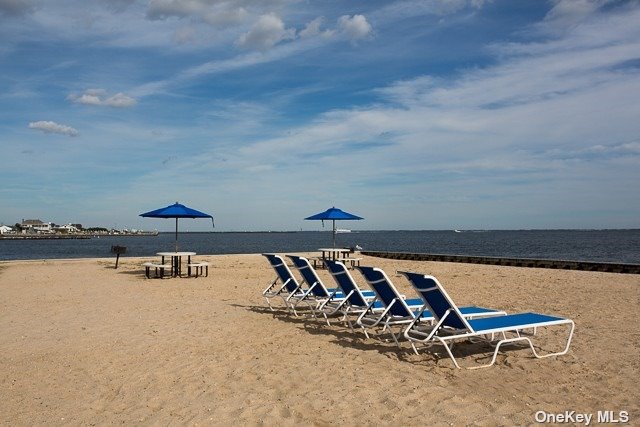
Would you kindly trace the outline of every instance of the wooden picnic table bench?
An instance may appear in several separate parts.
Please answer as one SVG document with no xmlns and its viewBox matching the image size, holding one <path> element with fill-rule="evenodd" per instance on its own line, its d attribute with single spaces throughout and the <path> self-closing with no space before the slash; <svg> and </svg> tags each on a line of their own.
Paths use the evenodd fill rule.
<svg viewBox="0 0 640 427">
<path fill-rule="evenodd" d="M 358 257 L 339 257 L 337 258 L 331 258 L 332 260 L 342 262 L 344 265 L 353 269 L 355 266 L 359 266 L 362 258 Z M 325 258 L 321 257 L 316 257 L 310 259 L 313 263 L 313 268 L 324 268 L 324 262 Z"/>
</svg>

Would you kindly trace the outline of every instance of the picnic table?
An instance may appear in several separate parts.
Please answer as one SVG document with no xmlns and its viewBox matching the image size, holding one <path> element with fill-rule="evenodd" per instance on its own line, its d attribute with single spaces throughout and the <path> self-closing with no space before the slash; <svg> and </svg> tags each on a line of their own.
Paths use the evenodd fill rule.
<svg viewBox="0 0 640 427">
<path fill-rule="evenodd" d="M 182 258 L 187 256 L 187 264 L 191 264 L 191 257 L 197 254 L 194 252 L 159 252 L 156 254 L 162 257 L 161 264 L 165 264 L 165 257 L 171 257 L 171 269 L 173 277 L 180 277 L 182 272 Z"/>
<path fill-rule="evenodd" d="M 324 261 L 327 259 L 344 263 L 347 266 L 353 268 L 357 265 L 359 265 L 362 258 L 358 257 L 353 257 L 354 251 L 349 248 L 319 248 L 318 250 L 321 254 L 319 257 L 312 259 L 315 268 L 324 268 Z"/>
</svg>

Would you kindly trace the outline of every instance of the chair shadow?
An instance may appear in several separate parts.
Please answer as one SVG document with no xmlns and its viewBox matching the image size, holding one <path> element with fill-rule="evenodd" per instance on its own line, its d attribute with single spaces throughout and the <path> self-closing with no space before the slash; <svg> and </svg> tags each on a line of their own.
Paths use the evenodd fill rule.
<svg viewBox="0 0 640 427">
<path fill-rule="evenodd" d="M 422 366 L 426 368 L 441 368 L 446 367 L 456 370 L 443 345 L 436 343 L 429 346 L 418 346 L 418 356 L 414 353 L 407 341 L 402 338 L 400 349 L 391 339 L 388 332 L 373 331 L 368 329 L 370 337 L 369 340 L 356 324 L 353 331 L 336 317 L 330 318 L 332 325 L 328 326 L 323 318 L 306 317 L 302 314 L 297 318 L 286 309 L 279 307 L 272 310 L 268 307 L 252 305 L 232 304 L 232 306 L 249 310 L 261 314 L 270 314 L 274 319 L 284 322 L 300 325 L 309 333 L 313 335 L 329 335 L 335 337 L 331 342 L 344 347 L 353 348 L 365 351 L 376 351 L 386 357 L 396 360 Z M 487 363 L 491 358 L 496 347 L 489 341 L 479 340 L 473 342 L 467 341 L 455 344 L 452 349 L 453 354 L 462 366 L 472 366 L 476 363 L 480 364 Z M 497 360 L 503 359 L 510 355 L 510 352 L 529 348 L 527 344 L 516 342 L 502 345 Z"/>
<path fill-rule="evenodd" d="M 471 367 L 485 364 L 489 362 L 493 356 L 495 350 L 495 346 L 494 342 L 486 340 L 480 340 L 470 341 L 468 340 L 457 343 L 452 346 L 451 350 L 460 365 L 464 367 Z M 436 342 L 428 346 L 417 344 L 418 351 L 420 356 L 427 356 L 431 359 L 440 364 L 450 364 L 451 368 L 455 368 L 444 346 L 440 343 Z M 522 342 L 502 343 L 496 361 L 496 365 L 499 365 L 501 360 L 511 355 L 513 351 L 526 350 L 530 348 L 528 344 Z"/>
<path fill-rule="evenodd" d="M 303 315 L 296 317 L 291 313 L 285 309 L 278 307 L 272 311 L 269 307 L 237 304 L 231 304 L 232 306 L 245 309 L 262 314 L 269 314 L 278 321 L 300 325 L 309 333 L 313 335 L 322 335 L 336 337 L 331 342 L 346 348 L 353 348 L 365 351 L 375 351 L 392 359 L 397 360 L 410 362 L 411 360 L 405 356 L 413 354 L 411 348 L 399 348 L 389 336 L 388 332 L 377 333 L 376 331 L 368 330 L 370 337 L 368 340 L 363 331 L 355 323 L 355 319 L 351 319 L 355 326 L 353 332 L 344 322 L 340 322 L 339 318 L 335 317 L 330 318 L 331 326 L 327 325 L 323 317 L 316 318 Z"/>
</svg>

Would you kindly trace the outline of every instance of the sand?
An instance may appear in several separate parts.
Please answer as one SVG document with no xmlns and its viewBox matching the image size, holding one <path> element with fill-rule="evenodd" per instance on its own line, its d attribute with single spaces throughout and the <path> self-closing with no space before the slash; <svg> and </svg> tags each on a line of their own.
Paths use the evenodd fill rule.
<svg viewBox="0 0 640 427">
<path fill-rule="evenodd" d="M 197 256 L 212 263 L 209 277 L 146 280 L 141 264 L 152 259 L 121 257 L 119 270 L 114 269 L 114 259 L 15 261 L 0 263 L 0 416 L 5 425 L 81 425 L 138 423 L 160 425 L 397 425 L 404 422 L 420 425 L 493 425 L 534 424 L 542 411 L 552 414 L 574 411 L 597 416 L 599 411 L 627 412 L 630 424 L 639 424 L 640 379 L 640 276 L 620 274 L 445 263 L 388 260 L 364 257 L 363 264 L 383 267 L 405 294 L 415 296 L 404 278 L 393 275 L 398 268 L 436 275 L 459 305 L 475 304 L 512 311 L 532 311 L 569 317 L 577 323 L 574 339 L 568 355 L 537 360 L 526 349 L 511 349 L 500 355 L 495 367 L 476 371 L 455 369 L 449 359 L 429 353 L 413 354 L 405 341 L 402 349 L 379 338 L 366 339 L 361 332 L 353 333 L 336 322 L 330 327 L 315 319 L 295 318 L 280 310 L 271 313 L 260 293 L 274 274 L 261 255 Z M 333 283 L 325 270 L 319 272 L 326 283 Z M 356 279 L 364 286 L 364 280 L 355 272 Z"/>
</svg>

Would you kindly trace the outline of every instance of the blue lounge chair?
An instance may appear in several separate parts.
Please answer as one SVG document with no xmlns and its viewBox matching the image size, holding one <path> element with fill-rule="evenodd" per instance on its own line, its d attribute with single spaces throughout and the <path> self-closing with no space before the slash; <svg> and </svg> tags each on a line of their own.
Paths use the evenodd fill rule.
<svg viewBox="0 0 640 427">
<path fill-rule="evenodd" d="M 278 297 L 282 298 L 285 305 L 288 310 L 291 302 L 294 302 L 304 295 L 304 290 L 293 275 L 281 256 L 274 254 L 264 253 L 263 256 L 265 256 L 276 273 L 276 277 L 262 293 L 266 300 L 271 310 L 274 311 L 270 301 L 271 298 Z"/>
<path fill-rule="evenodd" d="M 435 318 L 426 307 L 422 299 L 404 300 L 391 281 L 382 269 L 371 267 L 360 266 L 356 267 L 360 270 L 370 286 L 374 289 L 379 299 L 387 307 L 381 314 L 365 312 L 361 314 L 357 321 L 360 326 L 372 328 L 382 324 L 384 330 L 388 328 L 396 344 L 400 346 L 398 339 L 402 335 L 402 330 L 396 334 L 392 331 L 391 326 L 403 326 L 409 324 L 417 325 L 416 328 L 424 329 L 424 323 L 426 322 L 432 325 Z M 462 314 L 467 317 L 492 316 L 505 314 L 504 312 L 473 306 L 461 308 Z"/>
<path fill-rule="evenodd" d="M 297 315 L 295 308 L 300 303 L 306 303 L 311 310 L 311 314 L 315 317 L 317 312 L 323 312 L 326 310 L 333 311 L 332 307 L 344 300 L 344 294 L 337 288 L 328 289 L 317 274 L 308 259 L 301 256 L 291 255 L 287 255 L 291 260 L 303 279 L 302 285 L 307 285 L 302 296 L 293 301 L 290 305 L 296 315 Z"/>
<path fill-rule="evenodd" d="M 359 315 L 366 311 L 375 312 L 383 311 L 385 307 L 381 301 L 376 300 L 376 296 L 374 292 L 369 290 L 362 291 L 356 283 L 348 270 L 347 266 L 342 262 L 326 259 L 324 262 L 328 270 L 332 276 L 338 287 L 345 296 L 339 305 L 335 305 L 333 313 L 323 313 L 329 325 L 328 315 L 340 312 L 343 314 L 342 320 L 346 322 L 353 332 L 353 325 L 349 317 L 351 315 Z M 364 333 L 368 337 L 367 331 L 363 328 Z"/>
<path fill-rule="evenodd" d="M 424 304 L 421 299 L 413 299 L 407 300 L 398 291 L 386 274 L 381 269 L 363 266 L 358 266 L 366 281 L 376 294 L 378 300 L 385 308 L 381 311 L 367 310 L 361 313 L 357 320 L 357 324 L 362 327 L 366 335 L 366 329 L 382 326 L 382 331 L 388 329 L 391 336 L 395 343 L 400 346 L 398 339 L 402 331 L 399 331 L 397 335 L 393 331 L 392 326 L 400 326 L 409 323 L 414 320 L 416 313 L 421 309 Z M 425 321 L 433 320 L 428 313 L 423 313 Z"/>
<path fill-rule="evenodd" d="M 404 335 L 411 343 L 416 352 L 415 342 L 431 345 L 437 342 L 442 344 L 456 367 L 460 367 L 454 356 L 448 343 L 457 340 L 484 338 L 491 337 L 487 340 L 493 343 L 495 334 L 499 334 L 503 337 L 497 343 L 490 363 L 483 365 L 468 368 L 474 369 L 492 366 L 496 360 L 499 349 L 502 344 L 524 341 L 528 343 L 535 357 L 540 358 L 566 354 L 569 348 L 575 327 L 574 321 L 565 318 L 540 314 L 531 312 L 475 319 L 466 319 L 461 310 L 455 304 L 435 277 L 421 274 L 406 272 L 400 272 L 409 280 L 424 300 L 426 306 L 437 322 L 429 333 L 413 328 L 417 322 L 412 322 L 405 330 Z M 567 324 L 570 328 L 566 344 L 563 350 L 540 355 L 535 349 L 530 338 L 523 335 L 523 330 L 531 329 L 535 332 L 537 328 L 554 326 Z M 506 333 L 512 333 L 514 337 L 508 338 Z"/>
</svg>

